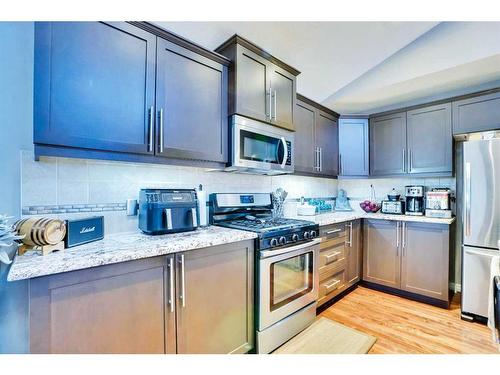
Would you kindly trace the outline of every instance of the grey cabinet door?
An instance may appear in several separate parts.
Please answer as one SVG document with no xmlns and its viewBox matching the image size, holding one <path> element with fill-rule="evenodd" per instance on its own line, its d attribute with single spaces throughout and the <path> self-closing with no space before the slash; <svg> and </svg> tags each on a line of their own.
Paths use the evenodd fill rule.
<svg viewBox="0 0 500 375">
<path fill-rule="evenodd" d="M 346 281 L 348 285 L 352 285 L 356 283 L 361 279 L 362 261 L 362 239 L 361 220 L 356 220 L 349 223 L 349 229 L 346 251 L 347 252 Z"/>
<path fill-rule="evenodd" d="M 315 108 L 304 102 L 297 100 L 296 104 L 295 115 L 295 171 L 298 172 L 314 173 L 315 171 L 316 163 L 314 129 L 315 126 L 316 112 Z"/>
<path fill-rule="evenodd" d="M 400 248 L 398 245 L 399 240 L 398 227 L 398 222 L 375 219 L 365 219 L 363 229 L 363 280 L 382 285 L 395 288 L 400 288 Z"/>
<path fill-rule="evenodd" d="M 285 70 L 270 63 L 269 66 L 271 85 L 270 87 L 272 99 L 271 104 L 271 122 L 280 127 L 290 130 L 294 130 L 294 117 L 296 97 L 296 77 Z"/>
<path fill-rule="evenodd" d="M 458 134 L 496 129 L 500 129 L 500 92 L 496 92 L 488 95 L 479 96 L 453 102 L 453 134 Z"/>
<path fill-rule="evenodd" d="M 410 292 L 446 301 L 448 300 L 449 278 L 449 226 L 445 225 L 421 223 L 412 222 L 410 223 L 402 223 L 402 256 L 401 289 Z"/>
<path fill-rule="evenodd" d="M 30 280 L 30 349 L 32 353 L 66 353 L 70 354 L 85 353 L 103 354 L 108 353 L 156 353 L 175 352 L 175 314 L 170 314 L 166 304 L 164 290 L 165 280 L 169 280 L 165 257 L 158 257 L 48 276 Z"/>
<path fill-rule="evenodd" d="M 138 154 L 153 154 L 151 118 L 155 97 L 155 56 L 156 36 L 125 22 L 36 22 L 35 29 L 34 119 L 34 143 L 39 144 Z"/>
<path fill-rule="evenodd" d="M 268 122 L 270 121 L 271 105 L 270 81 L 269 62 L 264 58 L 239 45 L 236 48 L 236 61 L 235 65 L 236 73 L 236 113 L 259 120 Z"/>
<path fill-rule="evenodd" d="M 339 152 L 340 176 L 369 176 L 369 144 L 368 119 L 347 119 L 339 119 Z"/>
<path fill-rule="evenodd" d="M 160 38 L 157 45 L 157 69 L 156 102 L 158 119 L 157 133 L 158 137 L 157 148 L 157 154 L 165 157 L 223 162 L 227 162 L 227 67 Z"/>
<path fill-rule="evenodd" d="M 380 117 L 375 117 L 370 119 L 370 175 L 378 176 L 395 175 L 406 173 L 406 111 Z"/>
<path fill-rule="evenodd" d="M 453 145 L 451 107 L 451 103 L 446 103 L 413 110 L 407 112 L 407 134 L 408 156 L 408 172 L 412 174 L 427 173 L 452 172 L 452 151 Z"/>
<path fill-rule="evenodd" d="M 182 354 L 207 353 L 219 354 L 226 353 L 245 353 L 252 349 L 254 340 L 253 301 L 254 296 L 253 245 L 251 241 L 237 243 L 191 251 L 176 255 L 177 261 L 177 284 L 178 288 L 177 311 L 177 351 Z"/>
<path fill-rule="evenodd" d="M 320 169 L 317 173 L 320 175 L 331 176 L 337 176 L 338 174 L 339 163 L 338 154 L 339 149 L 338 136 L 338 120 L 335 118 L 321 111 L 318 110 L 315 127 L 315 139 L 316 147 L 319 147 L 320 151 L 319 156 L 319 165 Z"/>
</svg>

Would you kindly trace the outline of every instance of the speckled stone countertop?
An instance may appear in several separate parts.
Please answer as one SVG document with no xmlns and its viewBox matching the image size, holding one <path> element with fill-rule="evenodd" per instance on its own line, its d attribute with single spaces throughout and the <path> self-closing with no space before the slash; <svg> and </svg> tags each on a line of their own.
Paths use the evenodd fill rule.
<svg viewBox="0 0 500 375">
<path fill-rule="evenodd" d="M 293 218 L 313 221 L 321 226 L 344 222 L 353 220 L 366 218 L 367 219 L 376 219 L 398 221 L 418 222 L 451 225 L 455 220 L 455 218 L 447 219 L 433 218 L 422 216 L 401 215 L 374 213 L 367 213 L 359 211 L 354 211 L 350 212 L 335 212 L 323 213 L 312 216 L 289 216 Z"/>
<path fill-rule="evenodd" d="M 212 226 L 194 231 L 166 235 L 152 236 L 138 232 L 115 234 L 108 236 L 103 240 L 86 244 L 44 256 L 35 251 L 30 251 L 22 256 L 16 256 L 8 274 L 7 280 L 12 281 L 26 279 L 99 266 L 174 253 L 247 240 L 253 239 L 257 237 L 256 233 Z"/>
</svg>

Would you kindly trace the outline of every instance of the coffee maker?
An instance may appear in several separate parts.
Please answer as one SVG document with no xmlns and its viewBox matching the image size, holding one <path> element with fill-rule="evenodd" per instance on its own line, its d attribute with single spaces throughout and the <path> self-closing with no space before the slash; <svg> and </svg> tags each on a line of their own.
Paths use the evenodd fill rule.
<svg viewBox="0 0 500 375">
<path fill-rule="evenodd" d="M 424 212 L 425 204 L 424 205 L 425 187 L 423 186 L 415 185 L 405 186 L 406 208 L 406 214 L 408 215 L 423 216 Z"/>
</svg>

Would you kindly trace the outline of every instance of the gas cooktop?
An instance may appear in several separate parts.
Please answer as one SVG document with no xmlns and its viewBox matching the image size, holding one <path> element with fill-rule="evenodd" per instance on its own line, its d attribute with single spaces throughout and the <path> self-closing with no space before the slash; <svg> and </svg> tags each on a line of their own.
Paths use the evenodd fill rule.
<svg viewBox="0 0 500 375">
<path fill-rule="evenodd" d="M 303 220 L 280 218 L 274 218 L 271 217 L 267 218 L 258 218 L 250 219 L 246 218 L 219 222 L 217 225 L 260 233 L 263 232 L 268 232 L 280 230 L 300 228 L 316 224 L 314 222 Z"/>
</svg>

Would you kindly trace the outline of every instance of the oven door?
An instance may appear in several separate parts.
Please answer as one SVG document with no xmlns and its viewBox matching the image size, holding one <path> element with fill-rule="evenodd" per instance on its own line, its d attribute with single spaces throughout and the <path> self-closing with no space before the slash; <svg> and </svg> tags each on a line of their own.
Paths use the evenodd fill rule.
<svg viewBox="0 0 500 375">
<path fill-rule="evenodd" d="M 293 141 L 294 136 L 292 132 L 238 116 L 233 116 L 232 132 L 233 136 L 232 145 L 232 166 L 244 170 L 253 170 L 259 172 L 272 174 L 279 173 L 290 173 L 294 172 L 293 153 L 294 146 Z"/>
<path fill-rule="evenodd" d="M 258 328 L 260 332 L 318 299 L 319 275 L 317 269 L 319 253 L 319 238 L 307 243 L 281 249 L 262 251 L 260 255 L 259 264 Z"/>
</svg>

